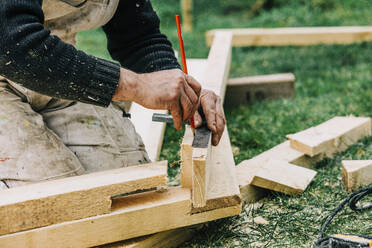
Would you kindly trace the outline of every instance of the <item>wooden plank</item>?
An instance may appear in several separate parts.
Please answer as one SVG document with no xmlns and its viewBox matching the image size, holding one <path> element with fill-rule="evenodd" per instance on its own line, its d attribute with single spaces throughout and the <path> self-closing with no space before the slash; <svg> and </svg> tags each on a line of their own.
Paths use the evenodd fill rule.
<svg viewBox="0 0 372 248">
<path fill-rule="evenodd" d="M 205 207 L 207 200 L 207 189 L 208 181 L 211 170 L 213 166 L 211 159 L 211 133 L 206 126 L 202 126 L 196 130 L 193 140 L 192 149 L 192 199 L 193 207 L 196 208 Z"/>
<path fill-rule="evenodd" d="M 236 78 L 229 79 L 226 93 L 226 97 L 225 106 L 231 107 L 235 107 L 243 104 L 247 104 L 255 100 L 272 99 L 276 99 L 286 97 L 294 97 L 294 88 L 295 76 L 291 73 L 284 73 L 282 74 L 276 74 L 255 76 Z"/>
<path fill-rule="evenodd" d="M 16 247 L 38 248 L 49 247 L 59 248 L 60 247 L 89 247 L 145 235 L 209 221 L 233 215 L 239 214 L 241 209 L 241 205 L 209 211 L 197 214 L 190 214 L 191 206 L 191 193 L 189 189 L 181 188 L 173 188 L 168 190 L 160 192 L 149 192 L 132 195 L 115 200 L 112 207 L 112 212 L 107 214 L 58 224 L 22 232 L 0 236 L 0 247 L 5 247 L 9 248 Z"/>
<path fill-rule="evenodd" d="M 181 145 L 181 152 L 180 150 L 181 162 L 180 182 L 182 186 L 183 187 L 192 189 L 192 158 L 193 148 L 192 150 L 193 134 L 191 128 L 188 126 L 185 127 L 185 132 Z"/>
<path fill-rule="evenodd" d="M 152 115 L 155 113 L 167 114 L 169 112 L 166 110 L 154 110 L 145 108 L 138 104 L 133 102 L 130 109 L 131 116 L 131 120 L 135 127 L 138 134 L 142 137 L 146 150 L 151 161 L 157 161 L 159 158 L 163 141 L 164 134 L 166 126 L 166 122 L 152 122 Z"/>
<path fill-rule="evenodd" d="M 229 33 L 221 32 L 222 33 L 217 33 L 209 54 L 206 68 L 202 83 L 202 87 L 213 91 L 223 99 L 227 80 L 230 68 L 231 58 L 231 36 Z M 193 206 L 196 208 L 200 208 L 205 206 L 207 201 L 207 187 L 210 174 L 213 169 L 208 168 L 213 166 L 210 155 L 211 151 L 210 137 L 208 146 L 204 148 L 193 148 L 192 163 L 192 192 Z M 233 170 L 233 165 L 226 164 L 226 169 Z M 233 172 L 231 175 L 235 176 Z"/>
<path fill-rule="evenodd" d="M 251 184 L 254 177 L 261 167 L 262 166 L 269 163 L 271 159 L 275 159 L 285 161 L 292 164 L 304 167 L 309 167 L 317 162 L 321 161 L 323 158 L 322 154 L 312 157 L 307 156 L 303 153 L 291 148 L 289 140 L 282 143 L 248 160 L 242 162 L 236 166 L 236 173 L 238 178 L 239 186 L 241 194 L 243 201 L 248 202 L 254 202 L 258 200 L 264 196 L 267 191 Z"/>
<path fill-rule="evenodd" d="M 259 187 L 283 193 L 288 194 L 298 194 L 304 192 L 307 187 L 313 179 L 317 173 L 313 170 L 305 168 L 291 164 L 284 160 L 270 159 L 267 164 L 263 164 L 255 174 L 252 180 L 251 184 Z"/>
<path fill-rule="evenodd" d="M 192 26 L 193 18 L 192 13 L 193 5 L 193 1 L 191 0 L 181 0 L 182 16 L 182 27 L 184 31 L 188 32 L 192 31 Z"/>
<path fill-rule="evenodd" d="M 4 190 L 0 190 L 0 234 L 5 234 L 49 225 L 66 221 L 74 220 L 108 213 L 111 211 L 112 197 L 122 194 L 129 193 L 140 190 L 149 189 L 167 185 L 167 161 L 112 170 L 67 178 L 28 185 Z"/>
<path fill-rule="evenodd" d="M 342 163 L 342 179 L 343 183 L 347 189 L 348 191 L 355 190 L 362 186 L 366 186 L 370 184 L 372 184 L 372 160 L 343 160 Z"/>
<path fill-rule="evenodd" d="M 290 141 L 290 146 L 295 149 L 300 151 L 310 156 L 314 156 L 323 153 L 329 157 L 338 152 L 343 151 L 360 139 L 367 136 L 371 135 L 371 120 L 367 117 L 351 117 L 335 117 L 319 125 L 294 134 L 287 135 Z"/>
<path fill-rule="evenodd" d="M 231 60 L 231 47 L 232 37 L 229 32 L 216 32 L 215 37 L 212 44 L 208 58 L 206 69 L 203 79 L 202 84 L 203 88 L 211 90 L 221 97 L 222 101 L 224 100 L 226 86 L 230 68 Z"/>
<path fill-rule="evenodd" d="M 240 204 L 241 200 L 238 181 L 235 171 L 235 164 L 227 128 L 226 128 L 221 138 L 219 145 L 211 147 L 209 164 L 210 166 L 207 170 L 208 177 L 206 183 L 206 206 L 201 208 L 194 208 L 192 213 L 207 211 L 224 207 L 234 206 Z"/>
<path fill-rule="evenodd" d="M 214 37 L 216 33 L 222 31 L 229 32 L 233 35 L 232 45 L 236 47 L 247 46 L 302 46 L 322 44 L 348 44 L 368 41 L 372 41 L 372 26 L 342 26 L 340 27 L 305 27 L 283 28 L 257 28 L 235 29 L 217 29 L 208 31 L 206 35 L 206 40 L 208 45 L 211 45 Z"/>
</svg>

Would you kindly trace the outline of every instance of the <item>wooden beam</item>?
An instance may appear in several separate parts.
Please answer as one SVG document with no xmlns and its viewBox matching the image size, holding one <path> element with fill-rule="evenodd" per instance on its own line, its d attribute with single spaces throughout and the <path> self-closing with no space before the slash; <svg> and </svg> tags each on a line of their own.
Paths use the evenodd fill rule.
<svg viewBox="0 0 372 248">
<path fill-rule="evenodd" d="M 305 167 L 309 167 L 317 162 L 321 161 L 324 158 L 321 154 L 314 157 L 310 157 L 301 152 L 291 148 L 289 140 L 282 143 L 248 160 L 242 162 L 236 166 L 236 173 L 238 178 L 240 190 L 242 198 L 245 202 L 254 202 L 260 199 L 266 194 L 266 190 L 251 184 L 254 177 L 259 171 L 261 167 L 265 165 L 269 166 L 273 166 L 276 164 L 270 164 L 270 160 L 274 159 L 284 161 L 294 165 Z"/>
<path fill-rule="evenodd" d="M 192 14 L 193 6 L 193 1 L 191 0 L 181 0 L 182 18 L 182 27 L 184 31 L 188 32 L 192 31 L 192 30 L 193 24 L 192 26 L 193 18 Z"/>
<path fill-rule="evenodd" d="M 226 93 L 226 97 L 225 106 L 233 107 L 238 106 L 242 104 L 247 104 L 254 100 L 272 99 L 276 99 L 286 97 L 294 97 L 294 88 L 295 76 L 291 73 L 284 73 L 282 74 L 276 74 L 255 76 L 236 78 L 229 79 Z"/>
<path fill-rule="evenodd" d="M 232 45 L 236 47 L 249 46 L 302 46 L 322 44 L 348 44 L 368 41 L 372 41 L 372 26 L 342 26 L 340 27 L 305 27 L 283 28 L 257 28 L 235 29 L 219 29 L 211 30 L 206 33 L 206 40 L 208 45 L 211 45 L 214 37 L 216 33 L 222 31 L 229 32 L 233 35 Z"/>
<path fill-rule="evenodd" d="M 192 151 L 192 199 L 193 207 L 196 208 L 205 207 L 207 200 L 207 188 L 209 176 L 212 172 L 213 166 L 211 158 L 211 132 L 206 126 L 202 126 L 196 130 L 193 138 Z"/>
<path fill-rule="evenodd" d="M 372 160 L 343 160 L 342 163 L 342 179 L 343 183 L 347 189 L 348 191 L 355 190 L 362 186 L 366 186 L 370 184 L 372 184 Z"/>
<path fill-rule="evenodd" d="M 255 174 L 252 180 L 251 184 L 259 187 L 283 193 L 288 194 L 299 194 L 305 191 L 305 190 L 317 173 L 316 171 L 291 164 L 284 160 L 272 159 L 265 164 L 263 164 Z"/>
<path fill-rule="evenodd" d="M 371 120 L 367 117 L 335 117 L 319 125 L 294 134 L 287 135 L 290 141 L 290 146 L 295 149 L 300 151 L 310 156 L 314 156 L 322 153 L 329 157 L 338 152 L 344 151 L 351 145 L 355 143 L 362 138 L 371 135 Z"/>
<path fill-rule="evenodd" d="M 185 132 L 184 136 L 182 140 L 180 153 L 181 159 L 181 167 L 180 178 L 180 182 L 182 186 L 183 187 L 192 189 L 192 155 L 193 151 L 192 146 L 193 139 L 194 137 L 191 128 L 188 126 L 185 127 Z"/>
<path fill-rule="evenodd" d="M 210 51 L 208 58 L 206 69 L 203 79 L 202 84 L 203 88 L 211 90 L 221 97 L 222 101 L 225 96 L 225 91 L 229 74 L 231 61 L 231 47 L 232 37 L 229 32 L 216 32 L 214 38 Z"/>
<path fill-rule="evenodd" d="M 111 213 L 92 217 L 53 225 L 7 235 L 0 236 L 0 247 L 14 248 L 23 247 L 33 248 L 54 247 L 54 248 L 65 247 L 89 247 L 145 235 L 191 225 L 234 215 L 239 214 L 241 209 L 241 205 L 234 206 L 205 212 L 196 214 L 190 214 L 191 206 L 191 193 L 189 189 L 181 188 L 174 188 L 160 192 L 149 192 L 132 195 L 114 200 Z"/>
<path fill-rule="evenodd" d="M 9 189 L 0 191 L 0 234 L 6 234 L 73 220 L 109 213 L 111 211 L 112 197 L 122 194 L 134 192 L 140 190 L 150 189 L 167 184 L 167 161 L 112 170 L 39 183 Z"/>
<path fill-rule="evenodd" d="M 241 200 L 237 177 L 235 171 L 235 164 L 227 128 L 226 128 L 221 138 L 219 145 L 211 147 L 210 156 L 209 167 L 207 167 L 207 171 L 208 177 L 206 183 L 206 206 L 201 208 L 194 208 L 192 213 L 207 211 L 224 207 L 239 205 Z"/>
<path fill-rule="evenodd" d="M 136 131 L 141 137 L 144 143 L 146 150 L 151 161 L 158 161 L 160 155 L 166 124 L 165 122 L 152 122 L 152 115 L 155 113 L 167 114 L 169 112 L 166 110 L 154 110 L 145 108 L 138 104 L 133 102 L 130 109 L 131 116 L 131 120 L 136 129 Z"/>
</svg>

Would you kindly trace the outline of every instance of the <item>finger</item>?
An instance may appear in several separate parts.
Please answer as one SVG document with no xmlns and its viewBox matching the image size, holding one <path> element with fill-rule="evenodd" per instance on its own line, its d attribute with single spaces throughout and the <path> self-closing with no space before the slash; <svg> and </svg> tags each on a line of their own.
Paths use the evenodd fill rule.
<svg viewBox="0 0 372 248">
<path fill-rule="evenodd" d="M 208 128 L 213 132 L 211 133 L 217 133 L 216 122 L 216 103 L 215 99 L 209 96 L 206 96 L 201 99 L 201 107 L 202 105 L 203 112 L 206 118 Z"/>
<path fill-rule="evenodd" d="M 186 75 L 186 80 L 187 82 L 194 91 L 199 98 L 201 91 L 202 88 L 200 84 L 196 79 L 189 75 Z"/>
<path fill-rule="evenodd" d="M 198 107 L 199 97 L 190 86 L 186 83 L 185 82 L 184 89 L 186 94 L 192 104 L 192 114 L 196 111 Z"/>
<path fill-rule="evenodd" d="M 196 111 L 194 115 L 194 120 L 195 128 L 199 128 L 202 124 L 202 118 L 198 111 Z"/>
<path fill-rule="evenodd" d="M 194 107 L 192 103 L 188 97 L 184 90 L 182 90 L 180 100 L 182 109 L 183 117 L 183 121 L 188 121 L 194 113 L 195 112 Z"/>
<path fill-rule="evenodd" d="M 181 108 L 179 104 L 175 104 L 171 107 L 170 112 L 173 118 L 174 126 L 177 130 L 181 130 L 182 128 L 182 121 Z"/>
<path fill-rule="evenodd" d="M 222 105 L 221 99 L 218 96 L 218 99 L 216 103 L 216 120 L 217 132 L 220 138 L 221 137 L 222 137 L 223 132 L 225 127 L 226 121 Z"/>
<path fill-rule="evenodd" d="M 220 140 L 220 136 L 216 133 L 217 134 L 212 134 L 212 144 L 213 146 L 217 146 Z"/>
</svg>

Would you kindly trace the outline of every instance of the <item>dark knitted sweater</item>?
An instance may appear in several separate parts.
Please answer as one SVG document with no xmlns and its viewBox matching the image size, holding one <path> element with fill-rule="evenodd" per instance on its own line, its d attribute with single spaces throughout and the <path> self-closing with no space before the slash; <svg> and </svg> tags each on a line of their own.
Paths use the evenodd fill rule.
<svg viewBox="0 0 372 248">
<path fill-rule="evenodd" d="M 41 6 L 43 0 L 5 0 L 0 5 L 0 75 L 20 84 L 27 88 L 49 96 L 104 106 L 108 106 L 116 89 L 120 73 L 120 65 L 88 55 L 61 41 L 58 37 L 50 35 L 50 31 L 43 27 L 44 17 Z M 112 57 L 124 67 L 140 73 L 176 68 L 180 67 L 175 57 L 170 43 L 165 36 L 159 32 L 159 20 L 149 0 L 121 0 L 113 18 L 103 27 L 108 39 L 108 48 Z"/>
</svg>

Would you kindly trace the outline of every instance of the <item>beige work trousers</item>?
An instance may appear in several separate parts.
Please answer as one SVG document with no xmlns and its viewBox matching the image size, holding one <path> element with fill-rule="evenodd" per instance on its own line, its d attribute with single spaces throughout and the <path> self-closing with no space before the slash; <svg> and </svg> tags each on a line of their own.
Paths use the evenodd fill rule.
<svg viewBox="0 0 372 248">
<path fill-rule="evenodd" d="M 48 180 L 134 165 L 150 162 L 143 143 L 129 119 L 122 117 L 122 111 L 112 104 L 106 108 L 47 97 L 28 90 L 16 90 L 16 84 L 0 77 L 0 189 L 18 186 L 39 181 Z"/>
</svg>

